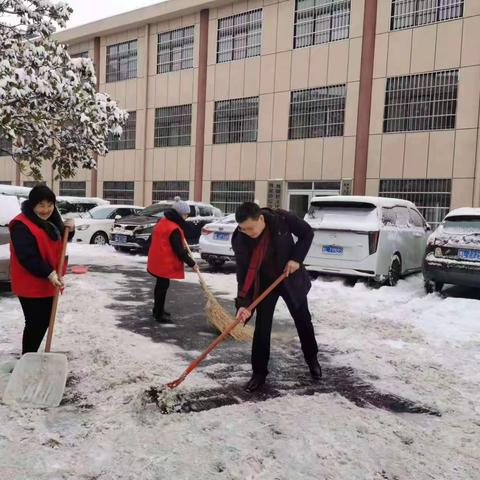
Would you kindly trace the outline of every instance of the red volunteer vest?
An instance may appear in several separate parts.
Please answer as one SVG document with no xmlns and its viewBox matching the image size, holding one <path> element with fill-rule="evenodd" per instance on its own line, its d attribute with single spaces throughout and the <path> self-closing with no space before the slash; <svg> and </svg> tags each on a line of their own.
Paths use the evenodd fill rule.
<svg viewBox="0 0 480 480">
<path fill-rule="evenodd" d="M 185 240 L 184 233 L 178 225 L 164 217 L 155 226 L 152 233 L 151 244 L 148 257 L 147 269 L 149 273 L 155 276 L 172 279 L 184 279 L 184 266 L 182 261 L 177 257 L 170 244 L 170 236 L 172 232 L 178 229 L 180 233 L 183 243 Z"/>
<path fill-rule="evenodd" d="M 57 291 L 48 279 L 35 276 L 25 269 L 20 263 L 15 252 L 14 247 L 12 242 L 10 242 L 10 267 L 12 291 L 19 297 L 38 298 L 53 297 Z M 42 258 L 47 264 L 51 266 L 52 270 L 57 269 L 58 263 L 62 248 L 62 240 L 53 241 L 46 232 L 30 220 L 24 214 L 20 214 L 10 222 L 9 227 L 10 231 L 15 223 L 20 222 L 26 225 L 35 238 Z M 65 264 L 63 275 L 67 269 Z"/>
</svg>

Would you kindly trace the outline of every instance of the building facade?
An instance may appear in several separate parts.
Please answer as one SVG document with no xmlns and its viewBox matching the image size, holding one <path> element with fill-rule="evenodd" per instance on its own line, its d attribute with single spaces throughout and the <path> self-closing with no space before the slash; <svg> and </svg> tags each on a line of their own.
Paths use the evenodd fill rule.
<svg viewBox="0 0 480 480">
<path fill-rule="evenodd" d="M 95 62 L 99 90 L 108 92 L 131 115 L 120 139 L 109 139 L 109 154 L 98 160 L 98 171 L 80 171 L 75 179 L 56 183 L 48 166 L 44 166 L 44 179 L 61 194 L 98 195 L 115 202 L 144 204 L 178 195 L 210 202 L 229 213 L 242 201 L 258 199 L 259 203 L 305 213 L 311 196 L 344 193 L 392 196 L 413 200 L 429 221 L 436 224 L 449 209 L 460 206 L 480 206 L 479 138 L 480 70 L 480 0 L 252 0 L 232 2 L 196 0 L 172 0 L 58 33 L 56 38 L 68 44 L 72 56 L 88 56 Z M 0 158 L 0 181 L 25 184 L 29 180 L 18 173 L 8 156 Z"/>
</svg>

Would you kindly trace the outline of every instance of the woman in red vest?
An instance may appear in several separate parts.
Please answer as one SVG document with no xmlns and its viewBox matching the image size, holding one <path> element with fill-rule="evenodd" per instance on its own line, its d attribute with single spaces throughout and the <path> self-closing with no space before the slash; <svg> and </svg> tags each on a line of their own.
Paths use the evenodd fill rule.
<svg viewBox="0 0 480 480">
<path fill-rule="evenodd" d="M 55 207 L 56 199 L 55 195 L 48 187 L 41 185 L 33 188 L 30 192 L 28 200 L 24 201 L 22 205 L 22 212 L 10 222 L 9 228 L 11 236 L 10 253 L 10 265 L 12 290 L 19 298 L 25 318 L 25 325 L 22 344 L 22 354 L 37 351 L 47 330 L 54 296 L 57 288 L 63 287 L 63 279 L 56 274 L 56 269 L 62 247 L 62 236 L 65 228 L 69 229 L 71 238 L 75 229 L 73 220 L 68 220 L 64 223 Z"/>
<path fill-rule="evenodd" d="M 190 208 L 188 204 L 180 199 L 180 197 L 175 197 L 175 201 L 171 209 L 166 211 L 163 218 L 156 224 L 153 230 L 148 257 L 147 271 L 157 279 L 154 294 L 154 301 L 153 316 L 158 322 L 167 323 L 171 323 L 170 314 L 164 310 L 166 296 L 170 283 L 170 279 L 184 279 L 184 263 L 196 270 L 198 266 L 188 253 L 185 247 L 185 240 L 184 231 L 186 218 L 189 216 Z"/>
</svg>

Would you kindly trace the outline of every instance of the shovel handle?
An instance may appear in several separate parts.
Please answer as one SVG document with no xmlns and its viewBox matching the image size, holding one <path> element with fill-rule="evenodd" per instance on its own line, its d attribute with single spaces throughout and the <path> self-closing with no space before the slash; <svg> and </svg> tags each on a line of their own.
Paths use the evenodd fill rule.
<svg viewBox="0 0 480 480">
<path fill-rule="evenodd" d="M 241 319 L 237 318 L 195 359 L 193 360 L 179 378 L 167 384 L 167 387 L 174 388 L 184 381 L 188 374 L 192 372 L 207 356 L 218 344 L 226 338 L 235 327 L 241 323 Z M 253 311 L 259 303 L 265 299 L 286 277 L 287 275 L 284 273 L 279 277 L 247 308 L 249 311 Z"/>
<path fill-rule="evenodd" d="M 49 324 L 45 350 L 46 353 L 50 352 L 56 315 L 59 297 L 60 290 L 57 286 L 53 301 Z M 56 271 L 58 276 L 60 277 L 63 271 L 65 259 L 65 255 L 68 241 L 69 231 L 67 227 L 64 230 L 62 242 L 62 248 Z"/>
</svg>

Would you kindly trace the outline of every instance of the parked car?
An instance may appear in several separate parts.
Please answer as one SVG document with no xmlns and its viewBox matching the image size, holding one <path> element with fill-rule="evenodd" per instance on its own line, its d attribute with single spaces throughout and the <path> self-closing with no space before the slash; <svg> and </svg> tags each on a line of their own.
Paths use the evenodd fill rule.
<svg viewBox="0 0 480 480">
<path fill-rule="evenodd" d="M 109 205 L 110 201 L 95 197 L 84 197 L 62 196 L 57 196 L 57 207 L 64 219 L 71 218 L 77 218 L 81 217 L 83 213 L 90 211 L 93 207 L 100 206 Z"/>
<path fill-rule="evenodd" d="M 225 262 L 234 260 L 234 254 L 231 243 L 232 235 L 237 226 L 234 213 L 212 223 L 207 224 L 202 228 L 199 243 L 199 250 L 202 259 L 206 260 L 211 266 L 222 266 Z"/>
<path fill-rule="evenodd" d="M 111 244 L 118 250 L 135 250 L 144 252 L 148 252 L 153 228 L 158 221 L 163 217 L 165 211 L 173 206 L 173 201 L 163 201 L 150 205 L 137 215 L 129 216 L 115 222 L 112 232 Z M 202 203 L 198 202 L 188 201 L 191 210 L 190 215 L 186 221 L 185 234 L 186 239 L 190 246 L 196 247 L 198 244 L 202 227 L 216 219 L 222 217 L 222 212 L 218 209 L 209 204 Z"/>
<path fill-rule="evenodd" d="M 353 279 L 364 277 L 393 286 L 404 275 L 421 270 L 426 242 L 431 229 L 414 204 L 408 201 L 390 198 L 348 196 L 314 197 L 305 218 L 314 230 L 314 240 L 305 261 L 306 269 L 322 273 L 343 275 Z"/>
<path fill-rule="evenodd" d="M 20 201 L 18 197 L 13 195 L 4 195 L 0 194 L 0 282 L 8 282 L 10 278 L 9 266 L 10 262 L 10 253 L 9 249 L 10 235 L 8 227 L 11 220 L 20 213 Z"/>
<path fill-rule="evenodd" d="M 143 209 L 143 207 L 128 205 L 107 205 L 105 206 L 98 206 L 93 208 L 79 218 L 75 219 L 76 228 L 74 237 L 72 241 L 76 243 L 91 244 L 96 244 L 103 245 L 109 243 L 111 233 L 115 220 L 119 220 L 127 216 L 139 214 Z"/>
<path fill-rule="evenodd" d="M 436 230 L 428 239 L 423 266 L 424 285 L 427 293 L 440 292 L 445 284 L 450 284 L 480 288 L 480 208 L 460 208 L 450 212 Z"/>
</svg>

